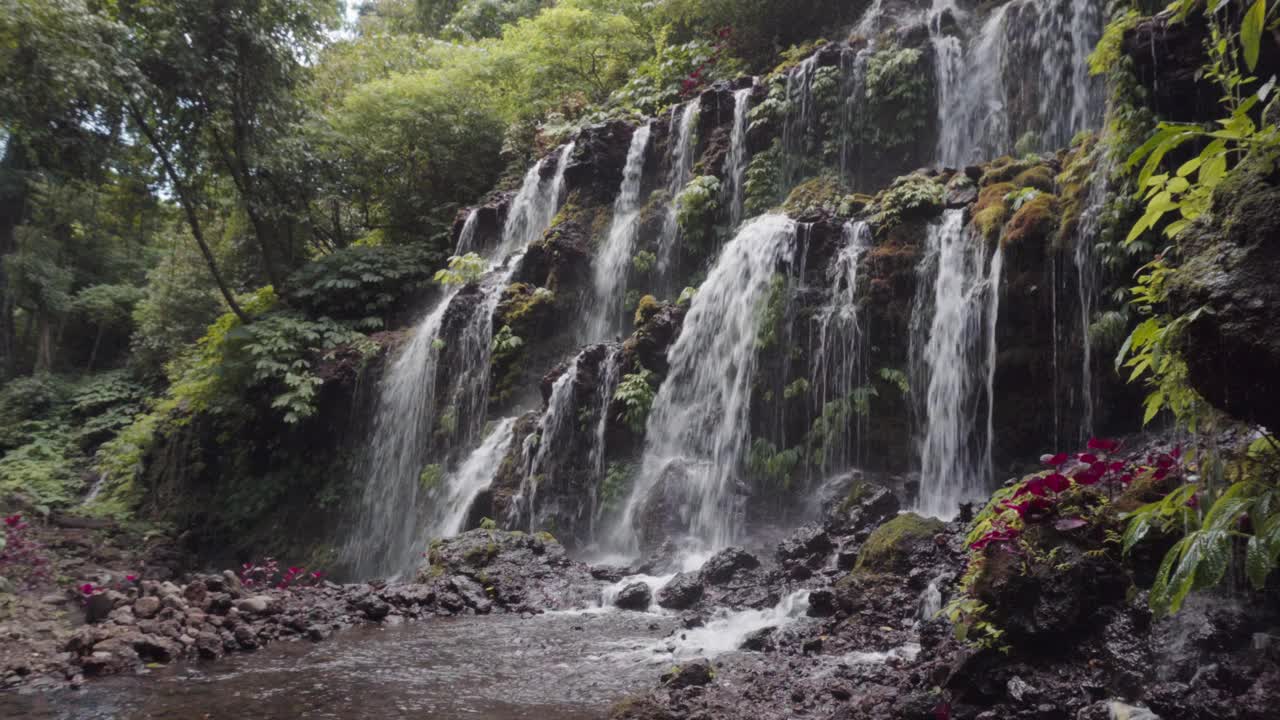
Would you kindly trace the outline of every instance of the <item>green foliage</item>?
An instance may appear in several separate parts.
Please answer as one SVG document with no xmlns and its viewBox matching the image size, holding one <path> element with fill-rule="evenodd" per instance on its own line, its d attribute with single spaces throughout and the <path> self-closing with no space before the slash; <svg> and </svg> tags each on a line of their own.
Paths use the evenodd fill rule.
<svg viewBox="0 0 1280 720">
<path fill-rule="evenodd" d="M 509 325 L 504 325 L 494 336 L 492 343 L 492 350 L 495 355 L 505 355 L 510 354 L 520 349 L 523 345 L 523 340 L 519 337 L 514 335 Z"/>
<path fill-rule="evenodd" d="M 386 315 L 397 307 L 406 295 L 427 286 L 431 267 L 440 263 L 440 256 L 422 245 L 401 246 L 351 247 L 324 256 L 302 267 L 291 276 L 288 292 L 289 300 L 312 316 L 323 316 L 355 323 L 356 327 L 367 330 L 384 328 Z M 469 272 L 471 267 L 455 270 L 451 259 L 449 273 Z"/>
<path fill-rule="evenodd" d="M 761 307 L 755 344 L 758 350 L 768 350 L 781 341 L 786 330 L 784 326 L 787 314 L 790 297 L 788 280 L 785 274 L 775 273 L 770 281 L 768 295 L 765 302 Z"/>
<path fill-rule="evenodd" d="M 944 189 L 940 183 L 921 175 L 908 175 L 895 180 L 891 186 L 877 197 L 874 206 L 873 222 L 879 227 L 891 227 L 905 220 L 933 213 L 941 209 Z"/>
<path fill-rule="evenodd" d="M 640 367 L 637 372 L 624 375 L 614 395 L 614 401 L 621 403 L 623 407 L 620 417 L 635 434 L 643 435 L 656 392 L 653 386 L 654 374 L 646 368 Z"/>
<path fill-rule="evenodd" d="M 695 246 L 705 248 L 714 230 L 715 219 L 720 210 L 721 184 L 718 178 L 709 175 L 694 177 L 676 197 L 676 218 L 683 238 Z"/>
<path fill-rule="evenodd" d="M 904 397 L 908 395 L 910 391 L 909 379 L 907 375 L 904 371 L 894 368 L 881 368 L 876 372 L 880 379 L 896 388 Z"/>
<path fill-rule="evenodd" d="M 614 513 L 622 508 L 622 504 L 628 495 L 635 476 L 636 467 L 628 463 L 615 462 L 608 465 L 598 501 L 600 511 L 606 515 Z"/>
<path fill-rule="evenodd" d="M 657 260 L 656 254 L 650 251 L 640 250 L 632 257 L 632 266 L 635 271 L 640 274 L 647 274 L 655 267 Z"/>
<path fill-rule="evenodd" d="M 783 398 L 788 400 L 801 397 L 807 394 L 810 388 L 810 383 L 807 378 L 801 377 L 790 383 L 784 389 Z"/>
<path fill-rule="evenodd" d="M 464 285 L 478 281 L 483 275 L 488 267 L 485 260 L 475 253 L 468 253 L 461 256 L 452 256 L 448 262 L 448 268 L 437 271 L 434 276 L 434 281 L 444 286 L 455 285 Z"/>
<path fill-rule="evenodd" d="M 776 140 L 769 148 L 753 156 L 748 165 L 744 186 L 744 207 L 748 216 L 758 215 L 766 212 L 782 199 L 781 159 L 782 155 L 780 143 Z"/>
<path fill-rule="evenodd" d="M 866 147 L 891 148 L 914 143 L 919 134 L 927 128 L 930 118 L 929 109 L 932 105 L 930 75 L 924 64 L 922 51 L 912 48 L 897 48 L 889 47 L 873 53 L 868 59 L 865 86 L 865 120 L 859 124 L 857 131 L 858 138 Z"/>
<path fill-rule="evenodd" d="M 762 438 L 757 438 L 752 442 L 747 459 L 747 467 L 751 473 L 779 484 L 785 490 L 790 489 L 795 471 L 801 466 L 804 456 L 802 448 L 791 448 L 780 450 L 771 442 Z"/>
<path fill-rule="evenodd" d="M 742 66 L 736 60 L 724 56 L 719 46 L 704 38 L 698 38 L 680 43 L 669 42 L 669 33 L 660 33 L 654 54 L 638 66 L 628 82 L 611 96 L 611 104 L 652 116 L 677 103 L 684 97 L 705 85 L 721 80 L 729 80 L 741 74 Z M 685 84 L 696 70 L 698 74 L 696 87 L 690 87 Z"/>
</svg>

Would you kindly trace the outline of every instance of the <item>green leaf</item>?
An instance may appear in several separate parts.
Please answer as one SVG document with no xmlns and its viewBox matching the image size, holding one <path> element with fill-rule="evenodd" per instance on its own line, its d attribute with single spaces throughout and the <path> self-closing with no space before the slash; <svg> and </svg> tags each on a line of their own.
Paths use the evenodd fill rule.
<svg viewBox="0 0 1280 720">
<path fill-rule="evenodd" d="M 1253 535 L 1248 542 L 1246 552 L 1245 568 L 1247 577 L 1255 590 L 1261 591 L 1265 587 L 1266 581 L 1274 566 L 1270 555 L 1262 538 Z"/>
<path fill-rule="evenodd" d="M 1256 0 L 1244 16 L 1241 26 L 1241 40 L 1246 63 L 1250 71 L 1255 70 L 1258 62 L 1261 36 L 1265 22 L 1266 14 L 1266 0 Z"/>
</svg>

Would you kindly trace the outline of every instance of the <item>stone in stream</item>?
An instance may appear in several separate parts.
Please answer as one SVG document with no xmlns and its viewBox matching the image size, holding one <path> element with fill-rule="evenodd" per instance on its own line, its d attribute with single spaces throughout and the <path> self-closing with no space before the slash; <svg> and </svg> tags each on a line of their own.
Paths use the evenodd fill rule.
<svg viewBox="0 0 1280 720">
<path fill-rule="evenodd" d="M 713 681 L 715 674 L 710 662 L 704 658 L 698 658 L 675 668 L 661 677 L 662 684 L 671 689 L 678 689 L 696 686 L 704 686 L 709 684 Z"/>
<path fill-rule="evenodd" d="M 680 610 L 689 608 L 696 604 L 702 598 L 704 591 L 703 583 L 698 573 L 683 572 L 678 574 L 666 585 L 657 592 L 657 601 L 660 606 L 667 609 Z"/>
<path fill-rule="evenodd" d="M 647 610 L 652 601 L 652 592 L 649 586 L 642 582 L 636 582 L 627 585 L 619 592 L 614 602 L 615 606 L 621 609 L 637 611 Z"/>
<path fill-rule="evenodd" d="M 760 567 L 760 561 L 753 555 L 738 547 L 729 547 L 717 553 L 707 560 L 699 571 L 703 582 L 715 585 L 723 584 L 733 579 L 735 575 L 744 570 L 752 570 Z"/>
</svg>

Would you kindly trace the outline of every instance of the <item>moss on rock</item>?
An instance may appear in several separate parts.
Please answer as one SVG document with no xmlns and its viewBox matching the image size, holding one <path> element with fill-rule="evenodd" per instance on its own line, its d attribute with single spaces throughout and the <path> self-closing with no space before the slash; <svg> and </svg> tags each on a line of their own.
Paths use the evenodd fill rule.
<svg viewBox="0 0 1280 720">
<path fill-rule="evenodd" d="M 1004 246 L 1029 244 L 1042 242 L 1050 238 L 1058 226 L 1059 215 L 1058 200 L 1056 196 L 1047 194 L 1040 194 L 1023 203 L 1006 225 L 1002 240 Z"/>
<path fill-rule="evenodd" d="M 1030 187 L 1046 193 L 1054 193 L 1055 185 L 1054 174 L 1048 166 L 1040 165 L 1023 171 L 1014 178 L 1013 184 L 1019 188 Z"/>
<path fill-rule="evenodd" d="M 932 542 L 933 537 L 944 530 L 944 524 L 936 519 L 923 517 L 914 513 L 904 513 L 879 526 L 870 536 L 860 550 L 854 572 L 890 572 L 903 573 L 909 571 L 913 546 L 921 542 Z"/>
<path fill-rule="evenodd" d="M 841 178 L 833 174 L 824 174 L 801 183 L 793 189 L 784 203 L 783 208 L 786 213 L 794 217 L 799 217 L 816 213 L 831 215 L 839 213 L 847 191 Z"/>
</svg>

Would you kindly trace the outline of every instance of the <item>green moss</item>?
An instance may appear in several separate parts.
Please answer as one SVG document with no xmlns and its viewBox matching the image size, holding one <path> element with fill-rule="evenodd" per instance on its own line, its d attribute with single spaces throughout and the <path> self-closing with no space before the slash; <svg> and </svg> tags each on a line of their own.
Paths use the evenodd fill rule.
<svg viewBox="0 0 1280 720">
<path fill-rule="evenodd" d="M 788 214 L 797 217 L 813 213 L 836 214 L 839 210 L 847 192 L 841 178 L 834 174 L 824 174 L 801 183 L 793 189 L 783 205 L 783 209 Z"/>
<path fill-rule="evenodd" d="M 534 534 L 534 537 L 545 544 L 559 544 L 558 541 L 552 533 L 545 531 L 541 531 Z"/>
<path fill-rule="evenodd" d="M 1020 172 L 1013 180 L 1013 184 L 1020 188 L 1031 187 L 1046 193 L 1054 192 L 1055 182 L 1052 170 L 1048 166 L 1040 165 Z"/>
<path fill-rule="evenodd" d="M 1056 229 L 1058 222 L 1058 201 L 1055 195 L 1040 194 L 1022 204 L 1006 225 L 1002 240 L 1004 246 L 1041 242 L 1049 239 Z"/>
<path fill-rule="evenodd" d="M 972 210 L 972 222 L 976 229 L 988 240 L 993 240 L 999 236 L 1004 225 L 1010 214 L 1006 196 L 1016 188 L 1012 183 L 1005 182 L 986 186 L 982 188 Z"/>
<path fill-rule="evenodd" d="M 839 511 L 841 514 L 845 513 L 858 503 L 871 494 L 872 488 L 869 484 L 860 481 L 852 484 L 849 490 L 839 506 Z"/>
<path fill-rule="evenodd" d="M 645 295 L 639 300 L 634 317 L 634 325 L 641 326 L 647 322 L 662 309 L 662 303 L 657 298 L 652 295 Z"/>
<path fill-rule="evenodd" d="M 989 185 L 1012 182 L 1023 173 L 1039 165 L 1039 159 L 1018 161 L 1006 156 L 993 161 L 982 177 L 979 184 L 984 187 Z"/>
<path fill-rule="evenodd" d="M 908 570 L 910 561 L 909 552 L 913 544 L 931 539 L 945 529 L 943 523 L 936 519 L 922 517 L 914 513 L 905 513 L 893 518 L 876 529 L 867 540 L 859 552 L 855 572 L 904 572 Z"/>
<path fill-rule="evenodd" d="M 762 351 L 771 348 L 782 338 L 788 302 L 787 284 L 787 277 L 781 273 L 775 273 L 770 282 L 769 295 L 763 307 L 755 346 Z"/>
</svg>

